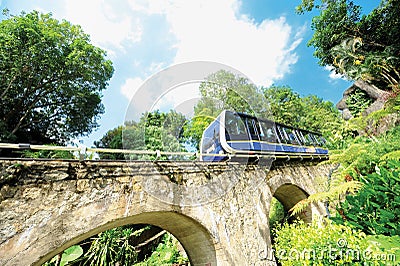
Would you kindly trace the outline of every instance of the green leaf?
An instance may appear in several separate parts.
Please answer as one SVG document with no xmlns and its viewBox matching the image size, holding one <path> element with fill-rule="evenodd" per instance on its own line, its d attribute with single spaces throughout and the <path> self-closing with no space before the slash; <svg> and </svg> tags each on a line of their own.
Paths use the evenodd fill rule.
<svg viewBox="0 0 400 266">
<path fill-rule="evenodd" d="M 70 262 L 71 262 L 77 259 L 83 255 L 83 250 L 80 245 L 75 245 L 66 249 L 63 253 L 61 259 L 60 266 L 63 266 Z"/>
</svg>

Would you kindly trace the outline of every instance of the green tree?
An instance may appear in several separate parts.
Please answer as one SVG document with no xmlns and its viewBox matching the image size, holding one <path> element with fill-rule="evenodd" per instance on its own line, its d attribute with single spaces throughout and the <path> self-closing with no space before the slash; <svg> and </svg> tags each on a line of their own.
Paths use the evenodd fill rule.
<svg viewBox="0 0 400 266">
<path fill-rule="evenodd" d="M 88 251 L 84 254 L 83 261 L 84 261 L 83 265 L 91 265 L 98 266 L 115 265 L 117 264 L 127 266 L 131 265 L 136 262 L 137 256 L 137 252 L 134 246 L 132 246 L 129 240 L 133 236 L 142 232 L 141 230 L 136 231 L 132 228 L 128 226 L 129 227 L 117 227 L 103 232 L 92 238 L 92 242 Z"/>
<path fill-rule="evenodd" d="M 215 119 L 217 115 L 214 115 L 212 110 L 208 109 L 209 108 L 205 108 L 200 111 L 195 111 L 195 116 L 189 121 L 184 125 L 184 130 L 183 135 L 187 143 L 191 145 L 193 149 L 199 150 L 199 146 L 202 136 L 203 132 L 211 122 Z"/>
<path fill-rule="evenodd" d="M 239 112 L 243 112 L 254 115 L 267 114 L 268 110 L 265 101 L 263 101 L 263 96 L 261 90 L 246 78 L 224 70 L 221 70 L 208 76 L 205 81 L 200 84 L 201 99 L 195 108 L 195 115 L 204 109 L 208 109 L 212 112 L 207 115 L 217 116 L 223 109 L 230 109 Z"/>
<path fill-rule="evenodd" d="M 227 109 L 259 116 L 268 117 L 269 112 L 268 105 L 261 90 L 246 78 L 224 70 L 221 70 L 208 76 L 205 81 L 200 84 L 201 99 L 194 109 L 194 116 L 185 126 L 184 135 L 189 143 L 195 148 L 199 149 L 199 145 L 204 129 L 219 115 L 221 111 Z"/>
<path fill-rule="evenodd" d="M 272 119 L 278 122 L 296 127 L 302 128 L 323 133 L 327 137 L 331 135 L 342 121 L 339 112 L 332 102 L 326 101 L 314 95 L 302 97 L 297 93 L 293 91 L 290 87 L 283 87 L 273 86 L 267 89 L 264 89 L 264 94 L 269 104 L 273 116 Z"/>
<path fill-rule="evenodd" d="M 77 245 L 75 245 L 68 248 L 61 253 L 54 257 L 49 261 L 43 264 L 43 266 L 61 266 L 68 265 L 79 259 L 83 254 L 83 250 L 81 246 Z"/>
<path fill-rule="evenodd" d="M 314 55 L 318 58 L 321 65 L 333 67 L 335 71 L 350 79 L 374 101 L 364 112 L 367 116 L 371 112 L 382 109 L 388 99 L 397 97 L 400 91 L 399 87 L 400 77 L 400 38 L 398 33 L 400 29 L 400 0 L 382 0 L 380 5 L 366 15 L 361 16 L 362 7 L 348 0 L 338 0 L 334 1 L 324 0 L 318 2 L 311 0 L 303 0 L 299 12 L 309 11 L 315 7 L 320 9 L 320 14 L 314 17 L 312 23 L 314 34 L 308 44 L 316 48 Z"/>
<path fill-rule="evenodd" d="M 167 113 L 165 113 L 158 111 L 144 113 L 140 118 L 138 122 L 131 121 L 122 126 L 110 130 L 98 141 L 94 143 L 96 147 L 101 148 L 123 149 L 138 150 L 155 151 L 157 150 L 175 152 L 184 151 L 183 128 L 186 122 L 186 118 L 183 115 L 172 110 Z M 102 159 L 125 159 L 126 155 L 115 153 L 101 153 L 100 155 Z M 154 156 L 143 155 L 145 156 L 132 155 L 129 159 L 153 159 L 156 157 Z"/>
<path fill-rule="evenodd" d="M 122 134 L 123 130 L 127 127 L 121 126 L 119 126 L 115 128 L 110 130 L 99 140 L 94 142 L 94 145 L 98 148 L 122 149 L 123 147 L 122 138 Z M 99 155 L 101 159 L 112 159 L 117 160 L 124 159 L 124 155 L 120 153 L 100 153 L 100 155 Z"/>
<path fill-rule="evenodd" d="M 63 143 L 80 135 L 88 134 L 98 126 L 97 120 L 104 111 L 104 107 L 101 103 L 102 91 L 106 88 L 114 70 L 111 61 L 105 59 L 106 52 L 90 44 L 90 37 L 83 32 L 80 26 L 73 25 L 66 21 L 58 21 L 49 14 L 42 14 L 36 11 L 29 13 L 10 17 L 0 22 L 0 142 Z"/>
<path fill-rule="evenodd" d="M 167 232 L 163 237 L 162 241 L 156 248 L 151 255 L 144 261 L 133 265 L 136 266 L 155 266 L 180 265 L 184 265 L 188 263 L 188 258 L 180 253 L 178 249 L 178 240 L 169 233 Z"/>
</svg>

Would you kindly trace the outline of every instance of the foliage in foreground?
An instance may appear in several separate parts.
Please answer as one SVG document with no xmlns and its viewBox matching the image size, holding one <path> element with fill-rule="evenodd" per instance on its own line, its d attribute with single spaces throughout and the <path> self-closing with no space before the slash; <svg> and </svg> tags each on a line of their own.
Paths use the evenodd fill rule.
<svg viewBox="0 0 400 266">
<path fill-rule="evenodd" d="M 104 266 L 113 265 L 128 266 L 135 265 L 139 266 L 152 265 L 156 266 L 163 265 L 170 265 L 174 263 L 183 263 L 188 262 L 188 258 L 180 254 L 178 247 L 179 243 L 178 240 L 168 233 L 164 234 L 162 241 L 144 261 L 140 262 L 138 259 L 138 251 L 132 244 L 137 237 L 150 228 L 150 226 L 146 226 L 140 229 L 128 226 L 123 226 L 110 229 L 100 233 L 96 236 L 86 240 L 79 244 L 70 247 L 44 264 L 44 266 L 57 266 L 70 265 L 83 266 L 87 265 L 94 266 Z M 90 244 L 89 248 L 82 249 L 82 246 L 86 246 Z"/>
<path fill-rule="evenodd" d="M 276 230 L 275 229 L 276 227 L 284 221 L 288 214 L 285 210 L 284 207 L 279 200 L 274 197 L 271 200 L 270 204 L 269 213 L 269 221 L 270 231 Z"/>
<path fill-rule="evenodd" d="M 178 241 L 169 234 L 165 234 L 162 243 L 160 243 L 150 257 L 145 260 L 145 261 L 135 264 L 135 266 L 159 266 L 170 265 L 176 263 L 182 264 L 188 262 L 188 258 L 181 255 L 177 249 Z"/>
<path fill-rule="evenodd" d="M 80 258 L 83 254 L 83 250 L 80 245 L 75 245 L 70 247 L 63 251 L 63 253 L 57 256 L 53 257 L 50 261 L 45 263 L 44 266 L 61 266 L 68 265 L 69 263 L 74 261 Z"/>
<path fill-rule="evenodd" d="M 338 223 L 352 226 L 368 234 L 377 234 L 391 236 L 400 235 L 400 162 L 397 160 L 389 160 L 376 167 L 374 172 L 366 176 L 361 178 L 364 184 L 363 188 L 356 195 L 347 195 L 345 201 L 340 203 L 338 207 L 338 213 L 332 219 Z"/>
<path fill-rule="evenodd" d="M 399 253 L 398 246 L 400 243 L 400 237 L 389 238 L 384 236 L 374 237 L 367 236 L 362 232 L 346 226 L 336 224 L 329 220 L 315 221 L 311 224 L 306 224 L 302 221 L 292 224 L 285 224 L 279 227 L 273 232 L 275 243 L 273 246 L 277 260 L 284 266 L 301 265 L 367 265 L 392 265 L 396 265 L 393 261 L 395 254 Z M 378 258 L 382 259 L 385 255 L 385 260 L 377 260 Z M 386 256 L 390 254 L 394 256 Z M 400 257 L 396 257 L 399 261 Z"/>
<path fill-rule="evenodd" d="M 346 193 L 354 193 L 359 190 L 370 181 L 368 175 L 372 174 L 389 159 L 396 160 L 400 160 L 400 154 L 399 150 L 400 144 L 400 127 L 396 127 L 386 133 L 378 137 L 360 136 L 354 139 L 352 144 L 349 144 L 347 148 L 342 150 L 331 151 L 330 160 L 326 163 L 334 164 L 338 164 L 338 169 L 332 174 L 331 178 L 325 187 L 325 191 L 311 195 L 308 199 L 302 201 L 293 208 L 293 214 L 301 212 L 309 204 L 313 202 L 319 202 L 323 201 L 334 202 L 341 198 Z M 390 179 L 390 176 L 384 176 L 383 179 Z M 369 177 L 373 178 L 374 176 Z"/>
<path fill-rule="evenodd" d="M 330 158 L 330 163 L 339 163 L 341 166 L 340 176 L 344 178 L 351 179 L 360 180 L 359 176 L 364 176 L 375 171 L 375 166 L 389 159 L 400 159 L 400 155 L 398 151 L 400 146 L 400 126 L 394 128 L 386 133 L 376 137 L 360 136 L 355 138 L 351 144 L 346 149 L 342 150 L 332 151 Z"/>
</svg>

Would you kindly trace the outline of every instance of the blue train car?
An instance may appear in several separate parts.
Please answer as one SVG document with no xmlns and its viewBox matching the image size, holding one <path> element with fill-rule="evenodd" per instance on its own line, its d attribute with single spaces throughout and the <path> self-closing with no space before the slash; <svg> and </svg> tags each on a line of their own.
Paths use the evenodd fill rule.
<svg viewBox="0 0 400 266">
<path fill-rule="evenodd" d="M 286 158 L 328 158 L 328 151 L 325 147 L 325 139 L 318 133 L 292 127 L 275 122 L 270 120 L 257 118 L 250 115 L 225 110 L 204 130 L 200 146 L 201 152 L 201 160 L 206 161 L 221 161 L 236 157 L 236 158 L 263 157 Z"/>
</svg>

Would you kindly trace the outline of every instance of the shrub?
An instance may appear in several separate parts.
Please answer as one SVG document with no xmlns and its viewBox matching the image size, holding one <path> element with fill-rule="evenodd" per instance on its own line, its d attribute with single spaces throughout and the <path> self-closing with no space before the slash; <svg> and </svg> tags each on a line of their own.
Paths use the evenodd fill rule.
<svg viewBox="0 0 400 266">
<path fill-rule="evenodd" d="M 366 235 L 362 232 L 343 225 L 336 224 L 329 220 L 314 221 L 312 224 L 307 224 L 301 221 L 291 224 L 285 224 L 279 227 L 272 233 L 276 234 L 274 238 L 275 242 L 273 246 L 275 253 L 277 259 L 281 265 L 336 265 L 363 265 L 365 261 L 362 255 L 363 251 L 368 249 L 368 244 L 366 240 Z"/>
<path fill-rule="evenodd" d="M 375 167 L 375 171 L 367 176 L 361 178 L 364 184 L 363 188 L 356 195 L 347 195 L 345 201 L 340 203 L 338 207 L 338 213 L 332 218 L 335 222 L 352 226 L 361 230 L 367 234 L 378 234 L 390 236 L 396 235 L 400 235 L 400 162 L 396 160 L 388 160 Z"/>
</svg>

